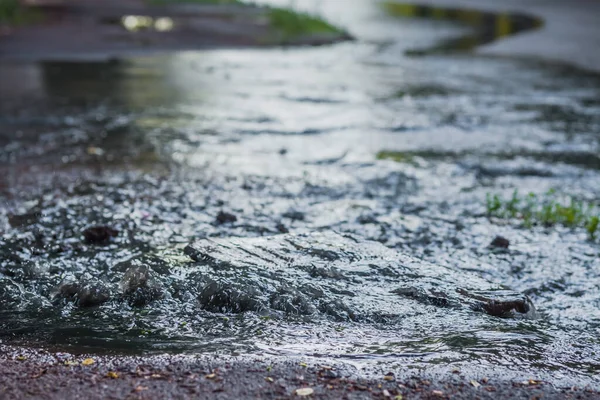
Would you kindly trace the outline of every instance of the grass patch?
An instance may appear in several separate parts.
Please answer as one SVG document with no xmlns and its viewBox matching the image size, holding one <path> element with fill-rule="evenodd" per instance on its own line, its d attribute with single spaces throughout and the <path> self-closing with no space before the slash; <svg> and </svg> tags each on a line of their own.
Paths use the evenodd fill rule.
<svg viewBox="0 0 600 400">
<path fill-rule="evenodd" d="M 287 40 L 305 35 L 318 34 L 334 34 L 343 33 L 343 31 L 320 18 L 305 13 L 279 8 L 268 8 L 268 16 L 271 27 L 275 29 Z"/>
<path fill-rule="evenodd" d="M 0 0 L 0 24 L 12 25 L 12 26 L 35 22 L 40 19 L 39 13 L 20 5 L 18 0 Z"/>
<path fill-rule="evenodd" d="M 497 195 L 486 194 L 486 208 L 488 216 L 503 219 L 516 219 L 521 220 L 524 226 L 528 228 L 537 225 L 549 227 L 557 225 L 573 228 L 581 227 L 586 229 L 590 239 L 594 240 L 599 232 L 600 226 L 600 212 L 595 204 L 578 200 L 571 197 L 557 195 L 556 190 L 551 190 L 540 196 L 533 193 L 521 196 L 516 189 L 510 197 L 506 199 Z"/>
<path fill-rule="evenodd" d="M 376 154 L 376 159 L 381 160 L 391 160 L 400 163 L 407 163 L 411 164 L 414 163 L 414 155 L 410 153 L 404 152 L 385 151 L 381 151 Z"/>
<path fill-rule="evenodd" d="M 147 0 L 148 3 L 152 5 L 162 5 L 177 4 L 186 3 L 195 4 L 218 5 L 232 5 L 230 4 L 240 5 L 245 4 L 239 0 Z"/>
<path fill-rule="evenodd" d="M 306 13 L 278 7 L 266 7 L 262 7 L 265 11 L 265 16 L 269 22 L 269 26 L 280 36 L 282 42 L 289 42 L 300 37 L 313 35 L 326 34 L 344 34 L 343 30 L 331 24 L 319 17 Z M 146 0 L 153 5 L 165 5 L 181 3 L 196 4 L 231 5 L 241 5 L 252 6 L 252 1 L 230 0 Z"/>
</svg>

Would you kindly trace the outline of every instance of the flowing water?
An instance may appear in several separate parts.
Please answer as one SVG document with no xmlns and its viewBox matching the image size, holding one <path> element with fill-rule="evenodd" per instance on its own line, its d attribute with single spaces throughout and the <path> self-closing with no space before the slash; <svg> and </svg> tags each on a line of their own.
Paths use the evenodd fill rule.
<svg viewBox="0 0 600 400">
<path fill-rule="evenodd" d="M 450 37 L 464 37 L 467 28 L 442 21 L 397 19 L 373 1 L 356 1 L 352 8 L 334 0 L 320 3 L 318 11 L 351 30 L 357 41 L 316 48 L 228 50 L 180 53 L 115 61 L 80 63 L 0 64 L 0 189 L 4 206 L 0 214 L 0 337 L 3 342 L 102 352 L 184 352 L 321 356 L 341 359 L 366 368 L 377 366 L 404 371 L 424 368 L 441 373 L 456 368 L 484 374 L 492 369 L 507 376 L 527 376 L 599 386 L 600 322 L 600 246 L 579 229 L 536 227 L 530 229 L 486 217 L 486 193 L 544 193 L 550 189 L 595 203 L 600 197 L 600 77 L 562 66 L 457 53 L 419 57 L 407 55 L 411 50 L 434 48 Z M 487 246 L 497 234 L 511 240 L 507 250 Z M 314 7 L 313 1 L 300 2 L 299 6 Z"/>
</svg>

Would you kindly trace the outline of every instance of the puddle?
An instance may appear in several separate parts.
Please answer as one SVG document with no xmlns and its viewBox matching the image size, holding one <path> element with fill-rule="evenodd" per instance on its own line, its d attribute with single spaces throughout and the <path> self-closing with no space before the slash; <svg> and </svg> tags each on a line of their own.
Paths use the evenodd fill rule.
<svg viewBox="0 0 600 400">
<path fill-rule="evenodd" d="M 600 87 L 596 76 L 551 65 L 459 55 L 406 57 L 415 37 L 424 48 L 432 48 L 448 34 L 429 21 L 411 22 L 388 17 L 372 2 L 357 2 L 360 16 L 332 1 L 324 10 L 339 10 L 339 20 L 357 28 L 359 41 L 321 48 L 193 52 L 101 63 L 0 64 L 0 85 L 11 95 L 0 98 L 0 184 L 3 207 L 0 211 L 0 335 L 3 342 L 97 352 L 130 353 L 177 352 L 289 354 L 340 358 L 367 370 L 376 366 L 396 371 L 427 369 L 442 374 L 455 367 L 475 375 L 492 369 L 507 377 L 532 376 L 566 384 L 598 386 L 600 249 L 598 242 L 588 240 L 584 229 L 536 226 L 531 229 L 487 219 L 485 205 L 486 194 L 545 193 L 550 189 L 594 203 L 600 198 L 597 151 L 600 126 L 597 116 Z M 499 234 L 509 240 L 508 248 L 489 247 Z"/>
<path fill-rule="evenodd" d="M 540 28 L 543 26 L 543 20 L 526 14 L 504 13 L 495 13 L 469 9 L 450 8 L 420 5 L 405 4 L 388 1 L 384 3 L 385 9 L 390 15 L 407 18 L 425 18 L 435 20 L 454 22 L 472 28 L 472 32 L 463 36 L 447 40 L 430 48 L 424 49 L 414 49 L 409 51 L 409 55 L 420 55 L 472 50 L 476 47 L 487 44 L 505 37 Z"/>
</svg>

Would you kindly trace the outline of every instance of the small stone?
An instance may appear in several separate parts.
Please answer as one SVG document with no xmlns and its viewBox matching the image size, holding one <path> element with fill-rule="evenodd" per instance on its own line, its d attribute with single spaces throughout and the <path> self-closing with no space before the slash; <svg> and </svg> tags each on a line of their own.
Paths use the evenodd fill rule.
<svg viewBox="0 0 600 400">
<path fill-rule="evenodd" d="M 218 224 L 233 223 L 237 221 L 237 217 L 233 214 L 221 211 L 220 211 L 216 217 L 216 221 Z"/>
<path fill-rule="evenodd" d="M 155 281 L 152 276 L 152 271 L 146 266 L 134 266 L 127 269 L 120 283 L 121 290 L 126 297 L 130 305 L 134 307 L 142 307 L 153 301 L 163 297 L 163 292 Z"/>
<path fill-rule="evenodd" d="M 110 291 L 103 283 L 99 282 L 95 282 L 93 283 L 89 283 L 84 286 L 79 290 L 77 294 L 78 300 L 78 305 L 81 307 L 92 307 L 97 306 L 106 302 L 110 299 Z"/>
<path fill-rule="evenodd" d="M 91 244 L 104 245 L 109 243 L 111 238 L 118 237 L 119 231 L 110 227 L 106 226 L 95 226 L 87 228 L 83 231 L 83 235 L 86 243 Z"/>
<path fill-rule="evenodd" d="M 95 280 L 87 281 L 75 281 L 73 277 L 66 277 L 59 285 L 57 289 L 56 298 L 61 299 L 67 299 L 76 302 L 81 307 L 92 307 L 100 305 L 110 300 L 111 294 L 110 290 L 103 282 Z"/>
<path fill-rule="evenodd" d="M 295 390 L 295 394 L 298 396 L 309 396 L 313 394 L 314 392 L 315 391 L 311 388 L 301 388 Z"/>
<path fill-rule="evenodd" d="M 377 224 L 378 222 L 377 218 L 373 215 L 368 214 L 366 215 L 361 215 L 357 218 L 357 222 L 362 225 L 369 224 Z"/>
<path fill-rule="evenodd" d="M 491 247 L 508 249 L 510 244 L 509 240 L 501 236 L 496 236 L 492 241 L 489 246 Z"/>
<path fill-rule="evenodd" d="M 277 231 L 284 234 L 289 232 L 288 228 L 283 224 L 282 223 L 278 223 L 276 226 Z"/>
<path fill-rule="evenodd" d="M 289 211 L 282 214 L 282 217 L 290 219 L 293 221 L 302 221 L 305 219 L 305 215 L 303 212 L 292 210 Z"/>
<path fill-rule="evenodd" d="M 335 379 L 339 378 L 339 374 L 336 372 L 330 369 L 326 369 L 321 372 L 321 377 L 325 379 Z"/>
</svg>

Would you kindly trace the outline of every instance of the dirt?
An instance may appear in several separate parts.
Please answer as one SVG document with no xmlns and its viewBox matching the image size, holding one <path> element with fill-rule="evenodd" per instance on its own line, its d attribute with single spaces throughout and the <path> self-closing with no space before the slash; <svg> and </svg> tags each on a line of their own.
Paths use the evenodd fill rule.
<svg viewBox="0 0 600 400">
<path fill-rule="evenodd" d="M 457 371 L 445 376 L 434 378 L 422 376 L 395 377 L 392 373 L 370 378 L 356 378 L 356 370 L 345 364 L 329 364 L 309 363 L 292 359 L 284 360 L 265 357 L 172 356 L 132 357 L 92 356 L 31 350 L 2 346 L 0 354 L 0 397 L 4 399 L 28 398 L 33 399 L 160 399 L 174 398 L 181 399 L 269 398 L 273 399 L 298 398 L 304 392 L 313 393 L 307 398 L 334 399 L 493 399 L 503 398 L 526 399 L 597 399 L 600 393 L 579 388 L 556 388 L 548 383 L 525 378 L 520 382 L 505 381 L 498 378 L 473 380 Z M 311 388 L 307 391 L 297 390 Z"/>
</svg>

